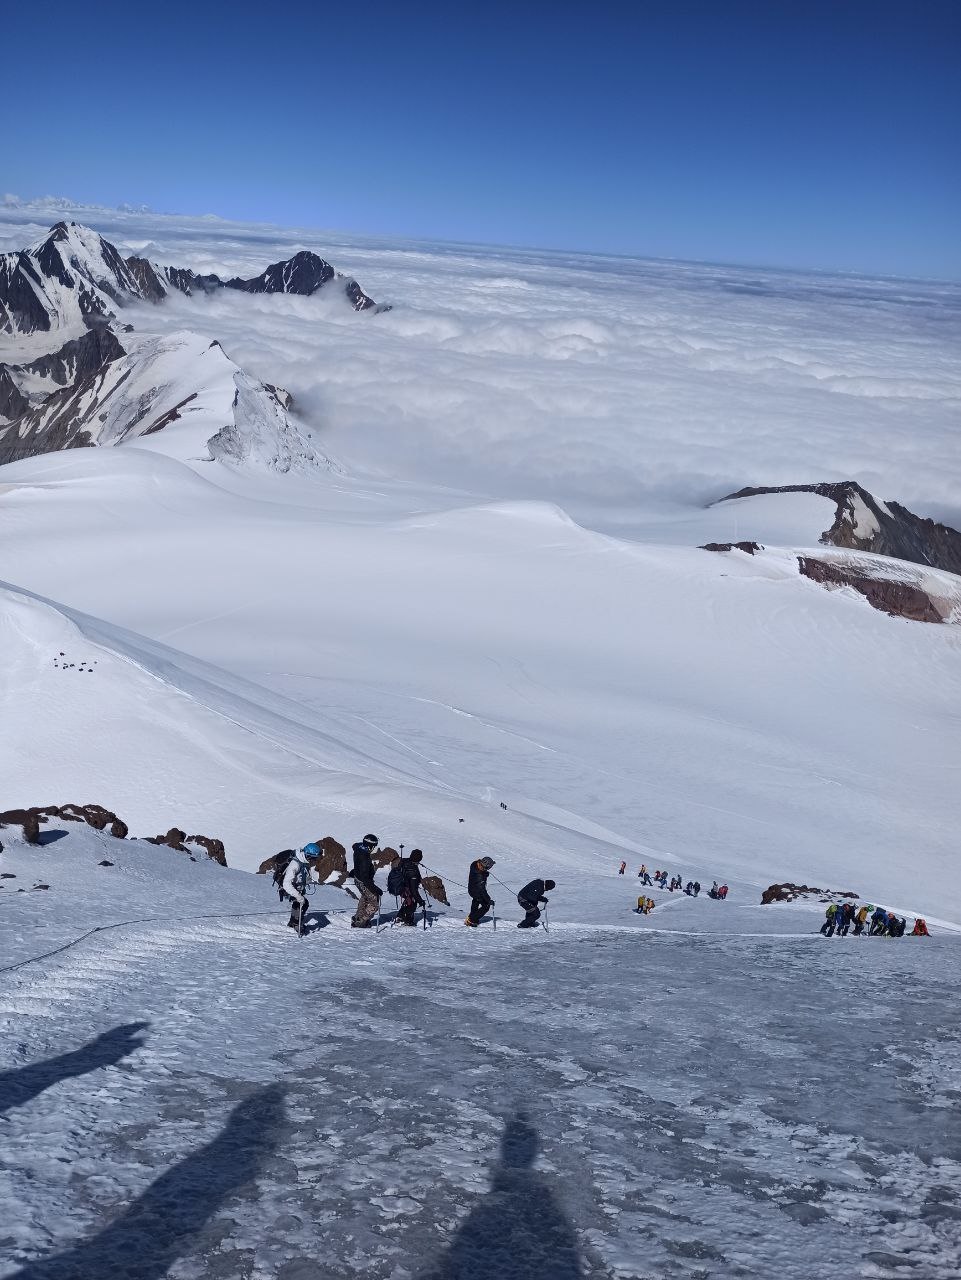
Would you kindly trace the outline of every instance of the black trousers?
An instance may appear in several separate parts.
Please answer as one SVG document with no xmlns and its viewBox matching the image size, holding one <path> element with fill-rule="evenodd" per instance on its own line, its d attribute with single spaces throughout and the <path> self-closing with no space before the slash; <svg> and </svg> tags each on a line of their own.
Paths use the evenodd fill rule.
<svg viewBox="0 0 961 1280">
<path fill-rule="evenodd" d="M 475 924 L 479 924 L 482 919 L 490 909 L 493 904 L 491 897 L 484 890 L 481 895 L 473 897 L 469 913 L 469 919 Z"/>
<path fill-rule="evenodd" d="M 522 899 L 518 898 L 519 905 L 526 911 L 525 919 L 518 924 L 518 928 L 530 928 L 536 926 L 540 918 L 541 912 L 537 903 L 532 904 Z"/>
<path fill-rule="evenodd" d="M 411 889 L 405 889 L 401 896 L 401 906 L 397 913 L 396 919 L 402 923 L 412 924 L 419 904 L 417 897 Z"/>
</svg>

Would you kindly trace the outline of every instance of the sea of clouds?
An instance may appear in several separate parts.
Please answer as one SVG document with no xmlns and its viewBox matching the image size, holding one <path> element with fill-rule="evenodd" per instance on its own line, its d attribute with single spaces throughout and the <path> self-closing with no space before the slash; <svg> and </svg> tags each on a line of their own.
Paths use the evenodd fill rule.
<svg viewBox="0 0 961 1280">
<path fill-rule="evenodd" d="M 202 271 L 250 275 L 303 247 L 317 250 L 392 312 L 356 315 L 333 289 L 308 299 L 226 293 L 134 308 L 124 314 L 140 330 L 196 329 L 221 340 L 229 355 L 257 376 L 291 390 L 300 415 L 319 432 L 323 448 L 353 470 L 427 481 L 489 496 L 545 498 L 596 524 L 628 529 L 634 513 L 654 507 L 706 502 L 742 486 L 855 478 L 882 498 L 896 498 L 919 512 L 961 525 L 961 285 L 468 246 L 383 241 L 194 218 L 87 208 L 72 215 L 106 234 L 123 250 Z M 65 211 L 53 206 L 17 205 L 0 208 L 0 248 L 20 247 L 39 238 Z"/>
</svg>

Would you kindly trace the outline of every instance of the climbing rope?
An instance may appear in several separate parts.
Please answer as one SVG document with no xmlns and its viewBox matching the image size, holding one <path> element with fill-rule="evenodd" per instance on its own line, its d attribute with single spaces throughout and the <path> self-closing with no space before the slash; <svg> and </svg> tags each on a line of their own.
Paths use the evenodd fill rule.
<svg viewBox="0 0 961 1280">
<path fill-rule="evenodd" d="M 11 965 L 0 967 L 0 974 L 12 972 L 31 964 L 39 962 L 65 952 L 95 934 L 142 923 L 181 923 L 195 920 L 216 919 L 236 919 L 254 916 L 274 916 L 282 913 L 277 910 L 268 911 L 235 913 L 208 913 L 184 917 L 145 917 L 94 927 L 71 941 L 40 955 L 28 958 Z"/>
</svg>

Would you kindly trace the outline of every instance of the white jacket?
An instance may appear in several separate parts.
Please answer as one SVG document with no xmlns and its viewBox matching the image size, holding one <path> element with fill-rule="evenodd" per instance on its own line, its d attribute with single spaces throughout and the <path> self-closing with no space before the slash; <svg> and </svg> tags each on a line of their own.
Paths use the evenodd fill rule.
<svg viewBox="0 0 961 1280">
<path fill-rule="evenodd" d="M 317 883 L 321 882 L 316 869 L 301 851 L 298 851 L 289 862 L 284 875 L 282 886 L 285 893 L 303 906 L 306 902 L 306 898 L 298 886 L 298 881 L 302 881 L 307 874 Z"/>
</svg>

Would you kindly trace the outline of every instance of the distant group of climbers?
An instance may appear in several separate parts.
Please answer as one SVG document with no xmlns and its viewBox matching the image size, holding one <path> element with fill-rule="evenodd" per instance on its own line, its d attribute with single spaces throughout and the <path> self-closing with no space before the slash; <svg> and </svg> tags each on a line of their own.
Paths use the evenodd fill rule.
<svg viewBox="0 0 961 1280">
<path fill-rule="evenodd" d="M 854 936 L 865 935 L 869 936 L 904 937 L 906 929 L 906 919 L 873 904 L 863 904 L 857 909 L 851 901 L 840 904 L 830 903 L 825 912 L 825 920 L 819 932 L 826 937 L 845 936 L 853 929 Z M 911 936 L 930 936 L 925 919 L 917 917 Z"/>
<path fill-rule="evenodd" d="M 298 851 L 287 851 L 286 861 L 275 864 L 274 879 L 282 900 L 287 899 L 291 905 L 288 927 L 301 932 L 308 905 L 306 891 L 308 882 L 321 883 L 316 865 L 323 852 L 319 844 L 311 842 Z M 383 891 L 376 883 L 373 856 L 379 842 L 376 835 L 369 833 L 352 846 L 352 866 L 349 874 L 359 894 L 358 904 L 350 923 L 352 928 L 369 928 L 379 914 Z M 423 852 L 415 848 L 407 857 L 400 857 L 390 866 L 386 890 L 401 902 L 392 923 L 414 927 L 418 907 L 426 908 L 422 872 Z M 487 889 L 487 882 L 495 862 L 488 856 L 471 863 L 468 876 L 468 892 L 471 898 L 471 907 L 464 924 L 476 928 L 495 904 Z M 556 887 L 554 880 L 534 879 L 517 893 L 517 902 L 526 915 L 517 928 L 533 928 L 540 922 L 541 904 L 548 905 L 547 893 Z"/>
<path fill-rule="evenodd" d="M 699 881 L 689 881 L 684 885 L 681 875 L 674 875 L 669 878 L 666 870 L 655 870 L 652 876 L 645 864 L 641 864 L 637 874 L 643 886 L 658 887 L 671 893 L 681 891 L 688 896 L 698 897 L 702 887 Z M 725 900 L 730 889 L 727 884 L 719 885 L 715 879 L 708 896 L 716 900 Z M 636 913 L 647 914 L 654 909 L 655 902 L 642 894 L 637 899 Z M 625 875 L 628 863 L 622 859 L 618 871 L 618 875 Z M 644 907 L 645 903 L 650 903 L 650 907 Z"/>
</svg>

